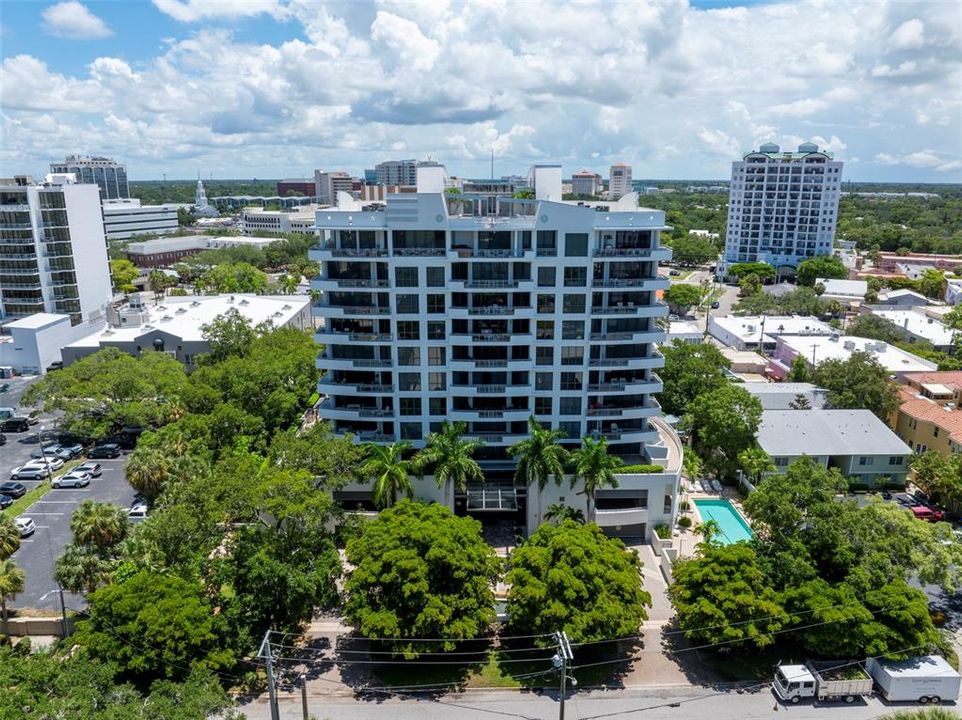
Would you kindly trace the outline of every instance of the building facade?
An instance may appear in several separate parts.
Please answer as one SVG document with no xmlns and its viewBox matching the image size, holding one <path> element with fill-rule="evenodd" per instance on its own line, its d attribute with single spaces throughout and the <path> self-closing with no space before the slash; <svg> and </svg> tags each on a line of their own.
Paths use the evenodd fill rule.
<svg viewBox="0 0 962 720">
<path fill-rule="evenodd" d="M 72 324 L 103 322 L 112 295 L 99 187 L 94 184 L 76 184 L 72 175 L 50 175 L 44 184 L 36 184 L 24 177 L 0 184 L 0 318 L 20 318 L 41 312 L 68 315 Z"/>
<path fill-rule="evenodd" d="M 336 204 L 337 193 L 342 191 L 351 194 L 353 190 L 354 180 L 347 172 L 340 171 L 327 172 L 315 169 L 314 183 L 315 187 L 314 194 L 319 204 L 332 205 Z"/>
<path fill-rule="evenodd" d="M 418 162 L 413 159 L 408 160 L 399 160 L 385 161 L 377 164 L 374 169 L 377 185 L 400 185 L 415 186 L 417 182 L 417 170 Z"/>
<path fill-rule="evenodd" d="M 618 163 L 611 166 L 609 176 L 608 200 L 617 200 L 628 193 L 632 192 L 632 168 L 630 165 Z"/>
<path fill-rule="evenodd" d="M 168 267 L 187 257 L 209 250 L 243 246 L 263 249 L 277 241 L 273 238 L 254 237 L 231 235 L 218 236 L 202 235 L 179 236 L 159 238 L 146 241 L 129 243 L 124 250 L 126 257 L 139 268 L 149 269 Z"/>
<path fill-rule="evenodd" d="M 323 295 L 314 307 L 324 326 L 316 338 L 324 347 L 317 360 L 321 371 L 319 416 L 340 433 L 352 433 L 358 440 L 388 443 L 407 439 L 417 448 L 447 420 L 465 422 L 467 435 L 485 441 L 478 457 L 486 471 L 487 483 L 451 500 L 456 510 L 514 510 L 526 517 L 529 529 L 542 521 L 544 493 L 530 497 L 513 483 L 513 463 L 505 449 L 527 436 L 529 417 L 563 432 L 566 445 L 577 446 L 585 436 L 608 439 L 612 451 L 635 463 L 668 463 L 670 439 L 652 423 L 661 413 L 653 395 L 662 389 L 656 371 L 664 362 L 655 345 L 666 337 L 655 321 L 669 312 L 655 294 L 669 285 L 657 272 L 658 261 L 670 259 L 670 250 L 660 246 L 664 212 L 638 208 L 634 194 L 604 211 L 562 202 L 560 166 L 533 168 L 535 200 L 496 196 L 444 196 L 443 182 L 430 173 L 432 192 L 388 195 L 383 211 L 319 210 L 316 216 L 321 245 L 309 255 L 321 263 L 321 274 L 311 285 Z M 598 510 L 639 508 L 640 487 L 601 503 Z M 619 534 L 646 534 L 648 521 L 617 524 Z M 665 477 L 653 493 L 660 508 Z"/>
<path fill-rule="evenodd" d="M 733 162 L 729 198 L 729 214 L 724 255 L 718 271 L 724 273 L 728 265 L 744 262 L 766 262 L 776 267 L 794 268 L 806 258 L 831 254 L 836 226 L 843 163 L 811 143 L 802 143 L 796 152 L 782 152 L 777 144 L 765 143 L 757 151 L 746 154 L 742 160 Z"/>
<path fill-rule="evenodd" d="M 103 201 L 104 228 L 106 240 L 121 240 L 144 234 L 163 234 L 175 232 L 179 226 L 177 205 L 142 205 L 139 199 L 127 199 L 115 201 Z"/>
<path fill-rule="evenodd" d="M 588 195 L 593 196 L 598 195 L 602 192 L 603 182 L 601 176 L 596 173 L 587 170 L 583 170 L 572 175 L 571 193 L 577 195 Z"/>
<path fill-rule="evenodd" d="M 94 184 L 98 185 L 102 199 L 122 199 L 130 197 L 127 175 L 126 166 L 106 157 L 94 156 L 68 155 L 62 163 L 51 163 L 50 170 L 54 174 L 75 174 L 77 184 Z"/>
<path fill-rule="evenodd" d="M 316 193 L 316 185 L 314 179 L 309 178 L 307 179 L 284 179 L 277 182 L 276 187 L 276 193 L 280 196 L 285 196 L 289 193 L 293 193 L 308 197 L 315 197 Z"/>
<path fill-rule="evenodd" d="M 266 233 L 281 235 L 292 232 L 311 233 L 313 230 L 317 205 L 310 205 L 289 211 L 285 210 L 269 210 L 257 207 L 244 207 L 241 216 L 241 224 L 244 231 Z"/>
</svg>

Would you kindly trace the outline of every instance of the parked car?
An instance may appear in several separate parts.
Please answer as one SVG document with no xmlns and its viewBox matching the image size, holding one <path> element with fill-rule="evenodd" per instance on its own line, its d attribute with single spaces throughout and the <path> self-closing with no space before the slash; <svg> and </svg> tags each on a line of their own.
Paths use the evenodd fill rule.
<svg viewBox="0 0 962 720">
<path fill-rule="evenodd" d="M 917 519 L 925 520 L 931 522 L 939 522 L 944 520 L 944 515 L 943 511 L 925 506 L 916 506 L 909 508 Z"/>
<path fill-rule="evenodd" d="M 33 520 L 27 517 L 19 517 L 14 520 L 15 525 L 19 532 L 21 538 L 27 537 L 33 534 L 36 530 L 36 526 Z"/>
<path fill-rule="evenodd" d="M 101 464 L 95 461 L 85 461 L 85 462 L 77 466 L 75 470 L 88 473 L 93 478 L 100 477 L 102 474 L 102 468 Z"/>
<path fill-rule="evenodd" d="M 62 443 L 59 445 L 60 451 L 69 453 L 71 458 L 79 457 L 84 451 L 84 445 L 77 443 Z"/>
<path fill-rule="evenodd" d="M 4 432 L 25 432 L 29 430 L 30 424 L 29 419 L 24 416 L 16 416 L 5 419 L 0 427 Z"/>
<path fill-rule="evenodd" d="M 12 471 L 10 477 L 12 481 L 23 480 L 42 480 L 50 476 L 52 471 L 49 467 L 41 466 L 29 466 L 25 465 L 16 468 Z M 0 492 L 4 492 L 1 488 Z"/>
<path fill-rule="evenodd" d="M 90 477 L 87 473 L 74 470 L 52 480 L 51 485 L 52 488 L 76 488 L 89 486 L 90 481 Z"/>
<path fill-rule="evenodd" d="M 106 443 L 106 444 L 95 446 L 87 453 L 87 458 L 118 458 L 121 454 L 121 447 L 115 443 Z"/>
<path fill-rule="evenodd" d="M 144 503 L 139 503 L 132 506 L 128 512 L 128 517 L 132 519 L 146 518 L 148 513 L 148 506 Z"/>
<path fill-rule="evenodd" d="M 64 465 L 64 460 L 59 457 L 53 456 L 48 456 L 44 458 L 31 459 L 24 464 L 24 466 L 29 467 L 47 467 L 52 471 L 60 469 Z"/>
<path fill-rule="evenodd" d="M 719 301 L 715 301 L 710 304 L 711 309 L 719 309 L 720 307 L 720 303 Z"/>
<path fill-rule="evenodd" d="M 45 457 L 58 458 L 62 460 L 68 460 L 73 457 L 71 453 L 58 445 L 54 444 L 35 449 L 31 454 L 31 458 L 40 459 Z"/>
<path fill-rule="evenodd" d="M 0 494 L 6 495 L 13 498 L 19 498 L 26 494 L 27 490 L 26 486 L 21 483 L 13 481 L 0 483 Z"/>
<path fill-rule="evenodd" d="M 0 494 L 0 510 L 4 509 L 10 506 L 14 502 L 14 498 L 4 494 Z"/>
</svg>

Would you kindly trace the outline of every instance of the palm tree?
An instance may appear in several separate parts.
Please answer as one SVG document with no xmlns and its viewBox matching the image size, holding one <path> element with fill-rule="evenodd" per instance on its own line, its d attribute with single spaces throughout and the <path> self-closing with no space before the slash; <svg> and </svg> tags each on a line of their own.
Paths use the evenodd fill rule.
<svg viewBox="0 0 962 720">
<path fill-rule="evenodd" d="M 285 274 L 279 278 L 278 283 L 279 288 L 283 294 L 291 294 L 295 293 L 300 282 L 300 277 L 294 274 Z"/>
<path fill-rule="evenodd" d="M 109 503 L 84 500 L 74 512 L 70 522 L 70 528 L 76 543 L 80 545 L 87 545 L 101 550 L 112 547 L 125 538 L 129 527 L 129 522 L 126 515 L 122 509 Z"/>
<path fill-rule="evenodd" d="M 127 479 L 130 485 L 136 490 L 149 498 L 156 497 L 161 491 L 168 478 L 171 464 L 167 454 L 154 449 L 140 449 L 133 452 L 130 457 L 125 470 Z"/>
<path fill-rule="evenodd" d="M 571 479 L 571 484 L 573 488 L 578 478 L 582 479 L 586 501 L 586 517 L 590 519 L 592 515 L 592 506 L 597 490 L 607 487 L 615 488 L 619 486 L 614 472 L 624 464 L 621 458 L 608 454 L 608 441 L 604 438 L 594 440 L 589 437 L 584 437 L 580 448 L 574 451 L 571 456 L 574 472 Z"/>
<path fill-rule="evenodd" d="M 95 549 L 71 543 L 67 545 L 63 554 L 55 560 L 53 575 L 55 580 L 67 591 L 77 593 L 85 592 L 89 593 L 95 591 L 99 586 L 107 584 L 111 580 L 117 561 L 105 558 Z"/>
<path fill-rule="evenodd" d="M 507 448 L 507 454 L 518 459 L 515 475 L 516 481 L 520 481 L 527 486 L 537 485 L 539 492 L 539 504 L 541 494 L 553 476 L 556 484 L 560 485 L 564 477 L 564 468 L 568 461 L 568 452 L 557 442 L 566 436 L 563 431 L 542 427 L 532 415 L 528 420 L 529 430 L 528 437 Z"/>
<path fill-rule="evenodd" d="M 7 559 L 20 548 L 20 534 L 13 520 L 5 516 L 0 516 L 0 560 Z"/>
<path fill-rule="evenodd" d="M 413 461 L 418 470 L 423 472 L 424 468 L 431 467 L 439 489 L 443 488 L 450 482 L 457 491 L 465 493 L 469 480 L 484 482 L 484 474 L 480 466 L 471 456 L 485 444 L 479 439 L 466 440 L 462 438 L 467 426 L 462 422 L 450 423 L 445 421 L 440 431 L 430 433 L 426 440 L 426 447 L 417 453 Z"/>
<path fill-rule="evenodd" d="M 574 508 L 564 503 L 552 503 L 546 510 L 544 516 L 545 520 L 559 525 L 567 520 L 571 520 L 580 524 L 585 524 L 585 515 L 580 509 Z"/>
<path fill-rule="evenodd" d="M 400 441 L 386 445 L 372 443 L 366 443 L 367 458 L 361 467 L 361 472 L 365 475 L 373 478 L 372 498 L 376 506 L 380 509 L 396 504 L 399 494 L 404 494 L 409 498 L 413 497 L 413 487 L 410 476 L 416 470 L 413 461 L 404 459 L 404 453 L 411 448 L 411 442 Z"/>
<path fill-rule="evenodd" d="M 712 546 L 714 540 L 721 532 L 721 528 L 717 521 L 713 519 L 709 519 L 695 526 L 693 532 L 702 536 L 704 545 Z"/>
<path fill-rule="evenodd" d="M 770 456 L 762 449 L 758 447 L 754 447 L 742 451 L 738 456 L 739 463 L 750 480 L 753 484 L 757 484 L 765 473 L 773 472 L 776 468 Z"/>
<path fill-rule="evenodd" d="M 8 616 L 6 602 L 7 598 L 14 596 L 23 590 L 25 581 L 25 572 L 20 568 L 11 559 L 4 559 L 0 561 L 0 610 L 2 610 L 3 631 L 5 636 L 9 637 Z"/>
</svg>

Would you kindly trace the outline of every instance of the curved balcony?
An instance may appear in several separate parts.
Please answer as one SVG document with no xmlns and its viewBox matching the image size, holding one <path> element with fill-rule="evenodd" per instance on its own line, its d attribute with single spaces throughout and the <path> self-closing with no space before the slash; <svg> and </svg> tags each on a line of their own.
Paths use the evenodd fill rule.
<svg viewBox="0 0 962 720">
<path fill-rule="evenodd" d="M 391 316 L 391 309 L 387 307 L 365 305 L 351 306 L 332 305 L 324 303 L 312 303 L 312 313 L 316 316 L 332 318 L 359 317 L 366 317 L 377 316 L 386 317 Z"/>
<path fill-rule="evenodd" d="M 448 413 L 449 420 L 456 421 L 475 422 L 493 420 L 518 421 L 524 421 L 528 419 L 532 413 L 530 409 L 477 410 L 463 409 L 451 409 Z"/>
<path fill-rule="evenodd" d="M 518 396 L 527 396 L 532 394 L 532 386 L 527 384 L 523 385 L 487 384 L 476 383 L 478 384 L 452 384 L 448 386 L 449 395 L 463 397 L 488 396 L 495 395 L 511 397 Z"/>
<path fill-rule="evenodd" d="M 335 279 L 319 277 L 315 277 L 310 280 L 311 289 L 325 291 L 357 289 L 385 289 L 389 288 L 389 283 L 387 280 L 357 279 Z"/>
<path fill-rule="evenodd" d="M 600 527 L 610 527 L 647 524 L 649 519 L 648 510 L 645 508 L 627 508 L 623 509 L 618 509 L 594 510 L 592 520 Z"/>
<path fill-rule="evenodd" d="M 309 256 L 311 260 L 321 261 L 337 259 L 353 259 L 368 260 L 378 258 L 386 258 L 389 251 L 385 248 L 339 248 L 331 246 L 325 246 L 323 247 L 316 247 L 309 250 Z"/>
<path fill-rule="evenodd" d="M 346 395 L 361 395 L 392 394 L 394 391 L 394 386 L 390 384 L 360 383 L 355 383 L 335 381 L 328 375 L 321 378 L 318 382 L 317 387 L 318 392 L 322 394 L 331 396 Z"/>
<path fill-rule="evenodd" d="M 317 358 L 316 363 L 316 367 L 323 370 L 385 369 L 393 367 L 391 360 L 369 359 L 339 359 L 326 357 L 322 355 Z"/>
<path fill-rule="evenodd" d="M 315 343 L 320 344 L 337 344 L 374 343 L 379 344 L 388 343 L 393 341 L 393 335 L 389 333 L 375 333 L 341 332 L 324 329 L 318 331 L 314 334 Z"/>
</svg>

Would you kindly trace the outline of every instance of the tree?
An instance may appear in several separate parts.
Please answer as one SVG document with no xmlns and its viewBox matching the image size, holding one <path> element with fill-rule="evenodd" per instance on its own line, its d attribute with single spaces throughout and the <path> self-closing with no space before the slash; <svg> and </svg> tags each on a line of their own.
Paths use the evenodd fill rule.
<svg viewBox="0 0 962 720">
<path fill-rule="evenodd" d="M 13 520 L 4 515 L 0 514 L 0 560 L 5 560 L 15 553 L 19 548 L 21 544 L 20 534 L 18 529 Z"/>
<path fill-rule="evenodd" d="M 348 541 L 346 549 L 347 560 L 353 568 L 345 582 L 344 615 L 362 636 L 390 639 L 392 651 L 410 658 L 427 651 L 453 650 L 457 642 L 418 641 L 422 638 L 472 639 L 485 635 L 495 618 L 492 586 L 499 574 L 499 564 L 493 550 L 481 537 L 481 523 L 471 518 L 456 518 L 448 508 L 437 504 L 428 505 L 403 500 L 364 526 L 359 536 Z"/>
<path fill-rule="evenodd" d="M 284 294 L 294 294 L 296 291 L 300 283 L 300 277 L 293 274 L 285 274 L 278 279 L 278 289 Z"/>
<path fill-rule="evenodd" d="M 191 668 L 214 671 L 229 667 L 233 661 L 231 653 L 224 649 L 223 639 L 225 631 L 223 618 L 214 614 L 199 584 L 171 575 L 164 575 L 143 571 L 122 582 L 106 586 L 89 595 L 89 619 L 78 622 L 73 641 L 87 649 L 95 657 L 114 664 L 122 671 L 135 678 L 146 679 L 161 678 L 180 679 L 189 675 Z"/>
<path fill-rule="evenodd" d="M 890 320 L 876 315 L 867 314 L 858 316 L 849 323 L 846 329 L 846 334 L 866 338 L 883 341 L 894 344 L 903 340 L 905 336 L 901 328 Z"/>
<path fill-rule="evenodd" d="M 118 565 L 116 560 L 89 547 L 68 542 L 63 553 L 55 560 L 53 576 L 65 590 L 76 593 L 93 593 L 98 587 L 108 584 L 111 580 Z"/>
<path fill-rule="evenodd" d="M 830 359 L 820 362 L 814 370 L 812 381 L 817 385 L 828 390 L 827 401 L 832 408 L 841 409 L 869 409 L 885 423 L 900 404 L 898 393 L 887 372 L 874 357 L 865 352 L 856 351 L 847 359 Z"/>
<path fill-rule="evenodd" d="M 759 280 L 767 280 L 774 279 L 776 275 L 775 269 L 770 264 L 763 262 L 747 262 L 730 265 L 728 269 L 728 276 L 736 278 L 740 280 L 745 276 L 753 274 L 757 276 Z"/>
<path fill-rule="evenodd" d="M 511 633 L 549 635 L 558 630 L 566 630 L 572 642 L 579 643 L 635 635 L 648 616 L 645 608 L 651 605 L 651 595 L 642 589 L 641 562 L 636 552 L 627 550 L 619 539 L 608 538 L 596 524 L 581 525 L 569 520 L 557 526 L 543 524 L 526 542 L 511 553 L 510 568 L 504 581 L 509 585 L 507 610 Z M 554 641 L 546 637 L 539 644 L 547 645 Z"/>
<path fill-rule="evenodd" d="M 452 423 L 445 421 L 440 431 L 430 433 L 426 439 L 425 448 L 418 452 L 414 459 L 415 465 L 423 472 L 426 468 L 430 468 L 440 489 L 451 483 L 458 492 L 465 492 L 469 481 L 484 482 L 484 474 L 480 466 L 472 457 L 484 445 L 483 441 L 476 439 L 464 440 L 463 435 L 467 426 L 462 422 Z"/>
<path fill-rule="evenodd" d="M 917 281 L 916 290 L 927 297 L 940 300 L 944 298 L 947 284 L 944 272 L 934 268 L 929 268 L 923 271 L 922 275 Z"/>
<path fill-rule="evenodd" d="M 689 267 L 703 265 L 715 259 L 719 253 L 718 248 L 708 239 L 701 237 L 690 235 L 682 238 L 672 238 L 670 245 L 672 249 L 672 261 L 680 265 Z"/>
<path fill-rule="evenodd" d="M 679 284 L 672 284 L 664 294 L 664 299 L 670 306 L 676 310 L 684 312 L 689 308 L 697 305 L 702 301 L 703 295 L 702 289 L 697 285 L 677 283 Z"/>
<path fill-rule="evenodd" d="M 409 498 L 413 497 L 414 491 L 410 476 L 415 470 L 415 463 L 409 459 L 404 459 L 404 454 L 410 450 L 411 442 L 400 441 L 386 445 L 370 443 L 365 444 L 368 456 L 361 468 L 361 473 L 373 480 L 372 498 L 376 506 L 382 509 L 396 504 L 399 495 L 403 494 Z"/>
<path fill-rule="evenodd" d="M 820 256 L 803 260 L 797 267 L 796 280 L 799 285 L 813 287 L 818 278 L 833 279 L 844 279 L 848 277 L 848 270 L 839 258 L 832 256 Z"/>
<path fill-rule="evenodd" d="M 574 508 L 565 503 L 554 503 L 548 506 L 544 514 L 545 521 L 553 523 L 557 525 L 567 520 L 570 520 L 583 525 L 586 522 L 585 515 L 580 509 Z"/>
<path fill-rule="evenodd" d="M 811 403 L 806 395 L 802 393 L 797 393 L 789 403 L 789 409 L 804 410 L 811 409 L 812 407 Z"/>
<path fill-rule="evenodd" d="M 133 284 L 133 280 L 140 276 L 141 272 L 131 261 L 124 259 L 114 259 L 109 262 L 111 278 L 114 289 L 118 292 L 127 293 L 132 292 L 136 289 Z"/>
<path fill-rule="evenodd" d="M 568 461 L 568 452 L 557 442 L 566 436 L 561 430 L 545 428 L 532 416 L 528 420 L 529 436 L 506 449 L 509 455 L 517 458 L 516 479 L 529 487 L 537 485 L 539 492 L 544 490 L 549 481 L 553 478 L 556 484 L 560 484 L 564 477 L 564 468 Z"/>
<path fill-rule="evenodd" d="M 622 459 L 608 453 L 608 441 L 604 438 L 595 441 L 589 437 L 584 437 L 580 448 L 571 453 L 573 472 L 570 485 L 574 488 L 578 480 L 581 480 L 586 500 L 586 517 L 591 519 L 593 502 L 597 490 L 607 487 L 618 488 L 618 482 L 614 474 L 624 463 Z"/>
<path fill-rule="evenodd" d="M 727 382 L 724 371 L 731 366 L 731 362 L 712 344 L 687 344 L 676 340 L 672 344 L 661 347 L 665 363 L 659 373 L 663 382 L 663 390 L 659 398 L 665 413 L 680 415 L 684 415 L 690 403 L 698 396 Z"/>
<path fill-rule="evenodd" d="M 207 270 L 194 282 L 198 291 L 214 293 L 262 293 L 268 289 L 268 281 L 265 273 L 247 262 L 229 262 L 216 265 Z"/>
<path fill-rule="evenodd" d="M 770 456 L 761 447 L 753 447 L 742 451 L 738 456 L 738 461 L 742 469 L 746 474 L 751 482 L 757 485 L 765 474 L 770 472 L 774 472 L 776 468 Z"/>
<path fill-rule="evenodd" d="M 338 436 L 333 434 L 329 423 L 317 423 L 301 434 L 295 428 L 274 434 L 269 450 L 269 459 L 283 469 L 308 471 L 315 479 L 319 485 L 333 491 L 357 479 L 357 471 L 365 459 L 366 447 L 355 442 L 351 436 Z"/>
<path fill-rule="evenodd" d="M 54 576 L 61 585 L 72 592 L 92 592 L 98 587 L 110 582 L 119 563 L 119 544 L 128 536 L 129 522 L 124 510 L 109 503 L 86 500 L 80 504 L 71 517 L 70 526 L 73 537 L 72 542 L 67 544 L 63 553 L 57 560 L 54 567 Z"/>
<path fill-rule="evenodd" d="M 129 522 L 126 515 L 122 509 L 109 503 L 84 500 L 73 513 L 70 523 L 70 527 L 75 543 L 88 545 L 101 549 L 111 548 L 122 540 L 127 534 L 129 527 Z"/>
<path fill-rule="evenodd" d="M 137 447 L 129 457 L 125 470 L 127 480 L 133 489 L 149 498 L 154 498 L 161 492 L 170 474 L 171 462 L 169 455 L 156 449 Z"/>
<path fill-rule="evenodd" d="M 217 316 L 210 322 L 201 326 L 202 336 L 210 348 L 209 352 L 201 356 L 201 364 L 209 364 L 220 362 L 230 357 L 245 357 L 250 351 L 259 334 L 253 327 L 249 319 L 244 316 L 235 308 L 231 308 L 224 313 Z"/>
<path fill-rule="evenodd" d="M 23 591 L 25 580 L 25 572 L 12 560 L 8 558 L 0 560 L 0 612 L 2 612 L 3 630 L 5 636 L 9 637 L 8 616 L 6 603 L 7 599 Z"/>
<path fill-rule="evenodd" d="M 166 289 L 171 286 L 171 278 L 163 272 L 159 270 L 152 270 L 148 276 L 148 285 L 151 291 L 155 292 L 155 297 L 162 297 Z"/>
<path fill-rule="evenodd" d="M 688 639 L 699 642 L 739 646 L 750 645 L 761 648 L 774 643 L 774 635 L 789 623 L 790 618 L 779 601 L 778 595 L 767 579 L 753 547 L 747 543 L 735 543 L 728 545 L 702 544 L 699 556 L 677 562 L 673 569 L 673 582 L 668 592 L 675 609 L 678 625 Z"/>
<path fill-rule="evenodd" d="M 725 383 L 720 386 L 695 398 L 689 405 L 684 420 L 684 425 L 692 431 L 696 450 L 711 464 L 719 468 L 732 464 L 741 452 L 753 445 L 761 418 L 762 408 L 760 401 L 742 388 L 730 383 Z M 727 460 L 721 463 L 716 456 L 720 452 Z"/>
<path fill-rule="evenodd" d="M 739 292 L 739 297 L 742 298 L 750 297 L 757 294 L 762 291 L 762 286 L 760 278 L 755 273 L 750 273 L 750 274 L 742 276 L 739 282 L 740 291 Z"/>
</svg>

